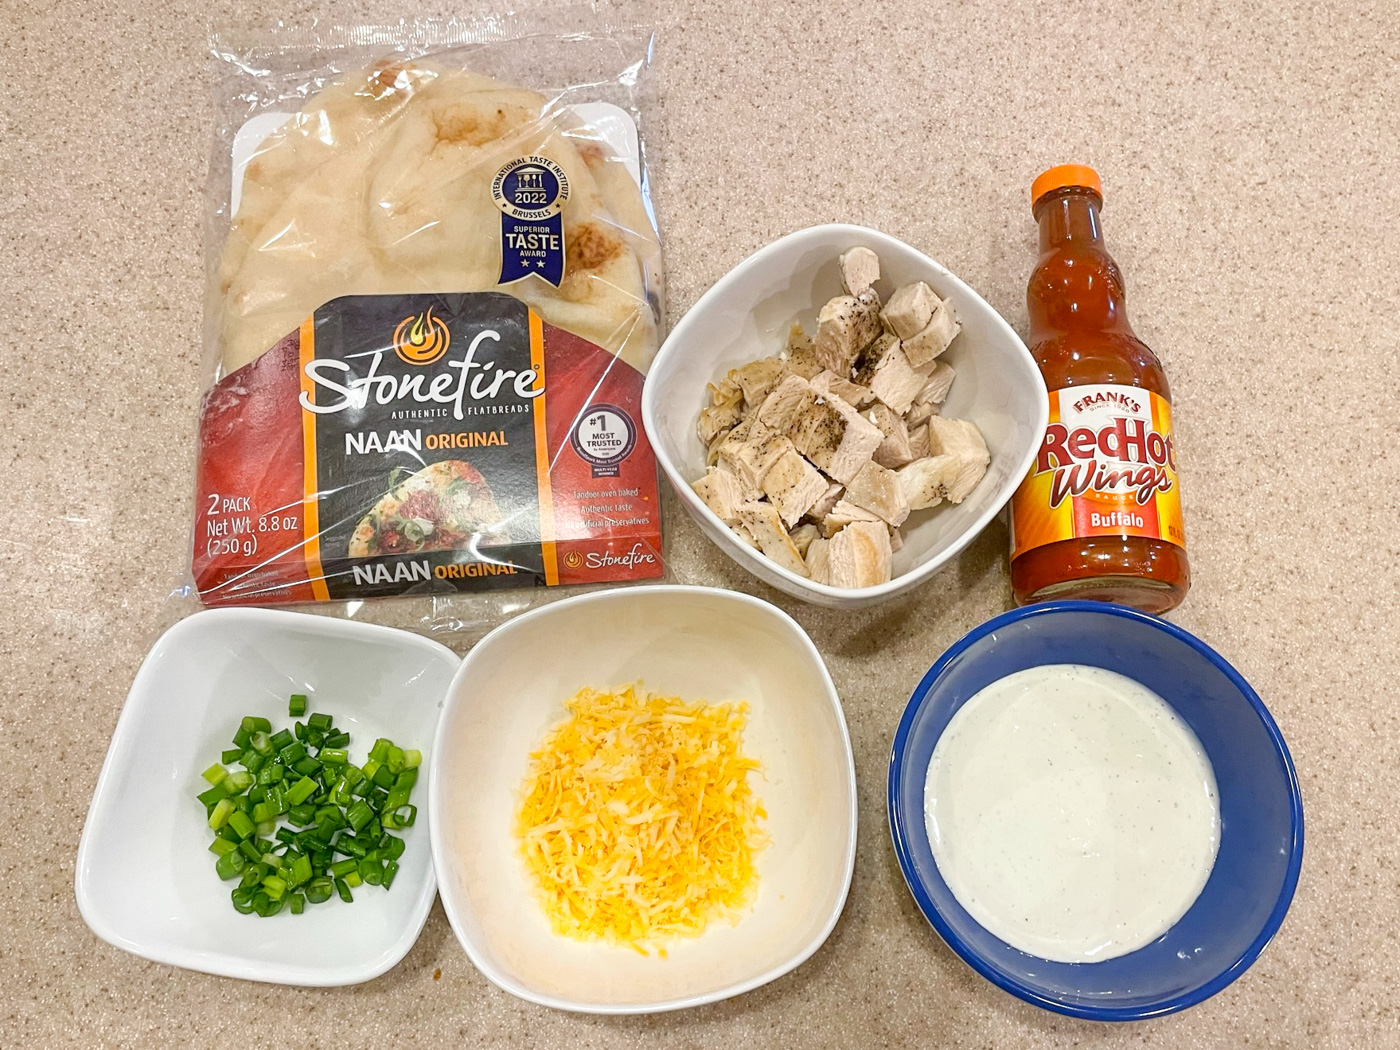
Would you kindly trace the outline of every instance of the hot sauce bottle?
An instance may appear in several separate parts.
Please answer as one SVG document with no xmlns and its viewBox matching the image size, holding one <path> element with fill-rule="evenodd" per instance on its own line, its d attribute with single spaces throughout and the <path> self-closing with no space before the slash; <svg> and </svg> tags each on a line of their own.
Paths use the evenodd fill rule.
<svg viewBox="0 0 1400 1050">
<path fill-rule="evenodd" d="M 1168 382 L 1157 356 L 1133 334 L 1126 314 L 1123 275 L 1105 247 L 1099 220 L 1103 201 L 1100 177 L 1091 167 L 1064 164 L 1042 173 L 1032 184 L 1032 211 L 1039 225 L 1040 256 L 1027 288 L 1031 349 L 1049 389 L 1049 423 L 1035 461 L 1011 502 L 1011 577 L 1015 599 L 1022 604 L 1055 598 L 1083 598 L 1118 602 L 1157 614 L 1172 609 L 1184 599 L 1189 583 Z"/>
</svg>

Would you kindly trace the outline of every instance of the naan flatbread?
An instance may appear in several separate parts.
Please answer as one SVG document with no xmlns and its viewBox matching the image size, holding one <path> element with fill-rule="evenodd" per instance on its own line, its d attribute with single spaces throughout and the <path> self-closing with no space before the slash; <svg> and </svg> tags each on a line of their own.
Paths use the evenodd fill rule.
<svg viewBox="0 0 1400 1050">
<path fill-rule="evenodd" d="M 660 302 L 660 248 L 638 186 L 602 137 L 566 112 L 555 112 L 544 96 L 475 74 L 416 63 L 382 65 L 330 85 L 263 143 L 246 169 L 239 211 L 232 222 L 219 269 L 219 337 L 225 373 L 253 361 L 325 302 L 344 295 L 504 291 L 526 302 L 548 322 L 580 335 L 645 372 L 658 344 L 655 304 Z M 535 277 L 500 286 L 500 214 L 490 194 L 490 182 L 505 163 L 528 154 L 541 154 L 563 167 L 572 188 L 563 213 L 566 255 L 565 277 L 558 289 Z"/>
</svg>

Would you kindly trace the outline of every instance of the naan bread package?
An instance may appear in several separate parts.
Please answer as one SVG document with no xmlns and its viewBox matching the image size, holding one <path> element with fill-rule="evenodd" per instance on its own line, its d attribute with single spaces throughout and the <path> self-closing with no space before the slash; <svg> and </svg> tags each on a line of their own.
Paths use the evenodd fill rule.
<svg viewBox="0 0 1400 1050">
<path fill-rule="evenodd" d="M 662 259 L 638 136 L 652 38 L 645 30 L 540 34 L 492 20 L 339 31 L 240 47 L 215 39 L 225 73 L 220 92 L 227 124 L 215 151 L 206 332 L 209 384 L 201 403 L 193 568 L 197 591 L 206 604 L 301 602 L 634 580 L 663 575 L 656 464 L 639 419 L 642 384 L 662 331 Z"/>
</svg>

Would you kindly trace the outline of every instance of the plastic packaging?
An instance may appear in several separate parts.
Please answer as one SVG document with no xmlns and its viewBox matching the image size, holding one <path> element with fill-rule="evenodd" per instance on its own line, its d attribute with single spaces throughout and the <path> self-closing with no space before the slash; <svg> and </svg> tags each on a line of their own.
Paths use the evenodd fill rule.
<svg viewBox="0 0 1400 1050">
<path fill-rule="evenodd" d="M 208 186 L 208 286 L 191 581 L 183 591 L 207 604 L 326 602 L 356 614 L 364 599 L 398 594 L 429 597 L 429 609 L 385 617 L 437 630 L 488 625 L 539 599 L 539 588 L 654 578 L 664 574 L 656 465 L 640 422 L 641 383 L 663 332 L 661 256 L 641 140 L 653 35 L 647 28 L 609 26 L 592 10 L 564 8 L 528 16 L 277 32 L 259 37 L 216 36 L 218 127 Z"/>
</svg>

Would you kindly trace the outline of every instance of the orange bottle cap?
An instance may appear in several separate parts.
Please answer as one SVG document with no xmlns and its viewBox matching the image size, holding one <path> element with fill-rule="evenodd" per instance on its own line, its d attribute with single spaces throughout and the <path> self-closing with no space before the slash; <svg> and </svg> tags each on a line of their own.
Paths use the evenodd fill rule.
<svg viewBox="0 0 1400 1050">
<path fill-rule="evenodd" d="M 1103 195 L 1101 181 L 1097 172 L 1089 166 L 1077 164 L 1065 164 L 1053 167 L 1045 171 L 1034 179 L 1031 190 L 1032 204 L 1033 209 L 1040 199 L 1053 191 L 1068 187 L 1083 187 L 1091 190 L 1102 199 Z"/>
</svg>

